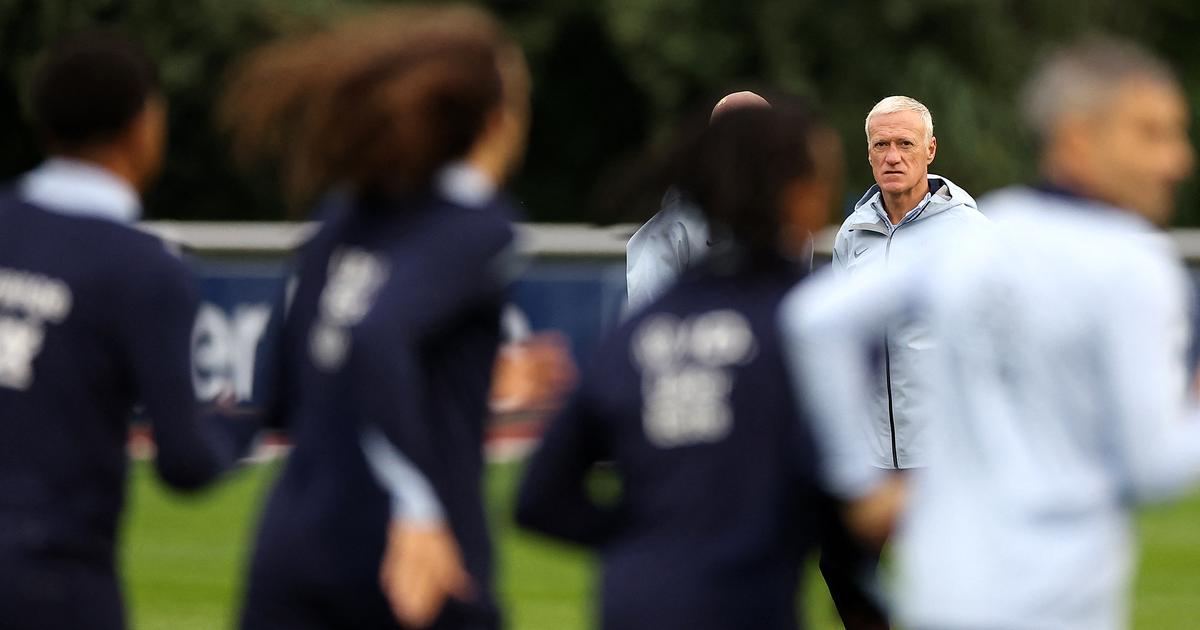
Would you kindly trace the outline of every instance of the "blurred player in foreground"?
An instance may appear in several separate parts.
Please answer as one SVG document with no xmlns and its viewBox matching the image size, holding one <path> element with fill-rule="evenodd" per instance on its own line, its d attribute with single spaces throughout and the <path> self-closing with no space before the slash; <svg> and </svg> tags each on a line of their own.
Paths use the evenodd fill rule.
<svg viewBox="0 0 1200 630">
<path fill-rule="evenodd" d="M 1129 584 L 1135 562 L 1130 506 L 1178 493 L 1200 478 L 1200 413 L 1186 406 L 1186 354 L 1190 284 L 1167 238 L 1154 228 L 1168 219 L 1176 190 L 1192 169 L 1186 98 L 1164 63 L 1127 42 L 1099 40 L 1061 50 L 1036 71 L 1024 95 L 1025 113 L 1042 143 L 1042 185 L 1010 189 L 983 200 L 981 206 L 995 222 L 994 233 L 912 268 L 841 284 L 828 278 L 815 280 L 787 300 L 784 311 L 821 426 L 836 433 L 839 421 L 868 414 L 862 395 L 868 368 L 864 351 L 897 313 L 921 311 L 941 343 L 931 367 L 935 384 L 928 467 L 912 476 L 911 503 L 898 532 L 898 613 L 905 626 L 914 630 L 1020 628 L 1109 630 L 1126 627 Z"/>
<path fill-rule="evenodd" d="M 601 627 L 612 629 L 796 629 L 797 593 L 806 554 L 817 540 L 821 514 L 830 505 L 820 498 L 817 448 L 790 388 L 778 344 L 777 309 L 784 295 L 804 275 L 803 252 L 809 232 L 823 224 L 836 197 L 839 164 L 816 146 L 834 140 L 796 105 L 778 102 L 774 108 L 738 109 L 718 117 L 694 145 L 687 143 L 673 180 L 705 210 L 707 223 L 724 236 L 699 266 L 687 271 L 664 295 L 628 320 L 604 343 L 578 393 L 551 426 L 527 468 L 518 499 L 517 520 L 523 526 L 598 549 L 602 555 Z M 591 499 L 586 488 L 589 471 L 600 461 L 612 461 L 623 492 L 613 505 Z"/>
<path fill-rule="evenodd" d="M 251 155 L 277 153 L 292 191 L 314 193 L 335 185 L 344 187 L 323 209 L 323 226 L 298 256 L 298 283 L 284 324 L 272 422 L 286 427 L 295 445 L 266 508 L 255 547 L 242 621 L 243 628 L 496 628 L 500 622 L 492 587 L 492 556 L 481 494 L 483 428 L 490 377 L 500 335 L 501 311 L 514 270 L 512 210 L 497 192 L 524 152 L 530 89 L 523 55 L 488 14 L 468 8 L 404 7 L 364 13 L 314 33 L 264 47 L 248 59 L 229 87 L 223 110 L 238 149 Z"/>
<path fill-rule="evenodd" d="M 189 491 L 209 483 L 234 459 L 233 446 L 216 423 L 199 420 L 191 378 L 191 333 L 199 303 L 189 272 L 161 241 L 134 228 L 141 211 L 140 196 L 159 169 L 163 153 L 166 111 L 153 64 L 139 48 L 112 33 L 91 33 L 62 41 L 50 50 L 33 81 L 31 104 L 49 159 L 0 195 L 0 626 L 12 630 L 79 629 L 115 630 L 125 627 L 114 557 L 119 515 L 124 499 L 128 426 L 135 403 L 142 402 L 153 426 L 159 475 L 171 486 Z"/>
<path fill-rule="evenodd" d="M 651 303 L 665 293 L 684 272 L 701 264 L 721 233 L 710 234 L 707 220 L 695 200 L 674 184 L 664 196 L 662 209 L 636 232 L 627 245 L 627 293 L 630 312 Z M 845 627 L 849 630 L 884 630 L 889 626 L 877 573 L 878 549 L 866 548 L 842 527 L 836 510 L 827 510 L 829 517 L 822 527 L 825 534 L 820 545 L 820 568 Z M 770 103 L 758 94 L 743 91 L 729 94 L 718 101 L 709 117 L 710 124 L 722 116 L 739 109 L 770 109 Z M 828 154 L 821 157 L 824 165 L 842 161 L 840 142 L 835 141 L 821 143 L 820 150 Z M 805 233 L 803 247 L 798 255 L 805 271 L 811 269 L 811 237 Z M 940 210 L 949 204 L 941 203 Z"/>
</svg>

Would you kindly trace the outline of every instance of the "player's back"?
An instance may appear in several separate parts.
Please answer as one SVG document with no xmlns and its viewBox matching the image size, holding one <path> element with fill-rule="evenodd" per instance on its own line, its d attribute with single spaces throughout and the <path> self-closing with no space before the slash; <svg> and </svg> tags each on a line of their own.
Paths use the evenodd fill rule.
<svg viewBox="0 0 1200 630">
<path fill-rule="evenodd" d="M 607 628 L 795 628 L 795 597 L 803 557 L 815 538 L 816 465 L 812 444 L 790 389 L 778 348 L 777 311 L 781 298 L 802 275 L 781 261 L 774 268 L 713 272 L 720 260 L 691 271 L 661 298 L 630 319 L 604 343 L 578 395 L 547 436 L 523 486 L 518 518 L 528 526 L 596 545 L 602 556 L 603 626 Z M 587 462 L 568 462 L 570 435 L 598 460 L 611 461 L 621 485 L 621 497 L 605 519 L 592 520 L 573 532 L 571 507 L 556 498 L 553 486 Z"/>
<path fill-rule="evenodd" d="M 1147 327 L 1153 335 L 1174 335 L 1181 358 L 1185 348 L 1184 277 L 1159 236 L 1131 214 L 1058 194 L 1030 190 L 1006 193 L 985 208 L 996 223 L 995 237 L 957 254 L 932 281 L 932 326 L 944 342 L 937 376 L 942 394 L 941 424 L 933 433 L 931 467 L 916 477 L 911 509 L 900 535 L 903 619 L 912 624 L 996 624 L 1019 628 L 1036 621 L 1048 627 L 1101 628 L 1124 616 L 1122 596 L 1132 560 L 1127 507 L 1142 492 L 1130 456 L 1139 437 L 1127 434 L 1128 388 L 1141 386 L 1121 376 L 1137 358 L 1121 354 L 1122 338 L 1140 339 Z M 1148 388 L 1174 388 L 1182 397 L 1182 374 L 1160 371 L 1145 365 Z M 1142 284 L 1152 286 L 1153 303 L 1136 304 L 1140 297 L 1125 290 Z"/>
<path fill-rule="evenodd" d="M 194 316 L 195 297 L 181 263 L 155 238 L 106 219 L 66 215 L 35 207 L 8 191 L 0 199 L 0 418 L 0 497 L 6 514 L 21 518 L 26 527 L 0 528 L 5 534 L 37 540 L 43 545 L 110 553 L 123 493 L 127 428 L 134 402 L 149 394 L 155 407 L 172 404 L 171 412 L 182 412 L 179 406 L 193 403 L 186 359 L 191 325 L 172 331 L 162 329 Z M 194 487 L 214 476 L 217 467 L 197 443 L 195 460 L 162 470 L 172 483 Z M 187 387 L 188 399 L 164 398 L 146 386 L 177 381 L 180 375 Z M 171 347 L 148 348 L 170 337 Z M 144 361 L 157 350 L 162 352 L 161 360 Z"/>
</svg>

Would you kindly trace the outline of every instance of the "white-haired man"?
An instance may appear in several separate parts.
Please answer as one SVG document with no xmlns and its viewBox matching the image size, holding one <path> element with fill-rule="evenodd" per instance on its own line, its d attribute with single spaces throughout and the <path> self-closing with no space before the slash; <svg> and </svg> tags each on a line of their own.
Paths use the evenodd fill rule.
<svg viewBox="0 0 1200 630">
<path fill-rule="evenodd" d="M 836 234 L 832 263 L 836 276 L 846 281 L 861 274 L 881 271 L 892 264 L 904 265 L 930 251 L 947 248 L 958 239 L 969 238 L 989 223 L 978 211 L 973 197 L 944 177 L 930 174 L 928 169 L 937 154 L 931 112 L 917 100 L 904 96 L 890 96 L 875 104 L 865 122 L 869 163 L 876 183 L 862 197 Z M 839 419 L 867 436 L 869 462 L 840 462 L 847 466 L 868 465 L 876 469 L 901 470 L 925 466 L 925 433 L 930 414 L 928 397 L 930 373 L 926 363 L 933 345 L 927 323 L 900 317 L 890 323 L 883 339 L 881 365 L 858 395 L 868 397 L 870 412 L 866 417 Z M 878 568 L 878 552 L 849 539 L 822 546 L 820 567 L 843 618 L 857 611 L 880 610 L 875 619 L 883 619 L 882 604 L 859 598 L 845 599 L 837 595 L 870 593 L 872 589 L 852 586 L 868 583 Z"/>
<path fill-rule="evenodd" d="M 1185 358 L 1191 285 L 1168 239 L 1153 227 L 1169 218 L 1176 191 L 1193 167 L 1187 97 L 1165 63 L 1129 43 L 1096 39 L 1057 52 L 1036 72 L 1025 91 L 1025 114 L 1041 142 L 1042 186 L 1010 188 L 983 199 L 994 227 L 984 236 L 913 266 L 847 282 L 833 277 L 813 281 L 790 296 L 783 311 L 803 385 L 815 408 L 819 434 L 855 452 L 843 419 L 868 415 L 856 390 L 871 371 L 863 352 L 899 313 L 922 313 L 940 343 L 927 373 L 938 384 L 929 400 L 935 415 L 928 442 L 928 468 L 911 476 L 911 497 L 897 536 L 899 621 L 914 630 L 1024 628 L 1115 630 L 1127 627 L 1127 598 L 1135 561 L 1130 506 L 1181 491 L 1200 478 L 1200 409 L 1187 404 Z M 851 466 L 841 456 L 829 475 L 841 479 L 843 499 L 865 495 L 887 475 Z"/>
<path fill-rule="evenodd" d="M 848 276 L 909 261 L 930 251 L 940 249 L 985 227 L 988 221 L 980 214 L 972 197 L 945 177 L 928 174 L 938 148 L 930 112 L 920 101 L 904 96 L 890 96 L 877 103 L 866 117 L 865 126 L 869 161 L 876 184 L 863 195 L 836 235 L 832 264 L 836 272 Z M 927 372 L 922 363 L 931 346 L 927 324 L 915 321 L 895 321 L 888 331 L 882 354 L 882 368 L 871 392 L 874 404 L 867 429 L 873 453 L 873 466 L 898 470 L 925 466 L 924 437 L 927 417 Z"/>
</svg>

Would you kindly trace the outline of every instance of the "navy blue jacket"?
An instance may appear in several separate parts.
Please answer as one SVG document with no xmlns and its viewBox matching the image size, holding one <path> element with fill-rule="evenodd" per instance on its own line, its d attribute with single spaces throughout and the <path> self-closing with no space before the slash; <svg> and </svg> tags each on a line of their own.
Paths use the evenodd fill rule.
<svg viewBox="0 0 1200 630">
<path fill-rule="evenodd" d="M 734 265 L 717 254 L 714 259 L 685 274 L 666 294 L 636 314 L 607 339 L 572 402 L 552 424 L 526 470 L 518 497 L 517 520 L 523 526 L 598 549 L 602 558 L 602 626 L 613 629 L 795 629 L 796 599 L 803 559 L 816 537 L 818 510 L 829 509 L 817 500 L 815 449 L 788 382 L 778 340 L 777 311 L 781 300 L 800 278 L 801 272 L 781 261 L 756 268 Z M 591 497 L 585 480 L 596 462 L 611 461 L 621 486 L 620 497 L 609 504 Z"/>
<path fill-rule="evenodd" d="M 191 333 L 199 302 L 189 272 L 159 239 L 112 220 L 60 214 L 32 206 L 11 192 L 0 193 L 0 555 L 14 551 L 57 557 L 82 558 L 111 570 L 118 515 L 123 504 L 128 426 L 136 403 L 141 402 L 152 423 L 157 449 L 157 468 L 164 481 L 183 489 L 201 487 L 233 461 L 233 446 L 218 424 L 199 421 L 191 377 Z"/>
<path fill-rule="evenodd" d="M 468 604 L 451 603 L 437 627 L 494 628 L 499 622 L 491 591 L 492 553 L 482 500 L 482 436 L 492 369 L 500 337 L 500 315 L 509 279 L 504 263 L 513 239 L 509 208 L 499 201 L 468 208 L 434 195 L 404 199 L 337 200 L 327 209 L 323 227 L 299 254 L 297 284 L 283 328 L 274 397 L 278 402 L 268 423 L 285 426 L 295 446 L 270 497 L 257 541 L 244 627 L 270 626 L 274 620 L 316 600 L 306 594 L 320 592 L 327 602 L 309 616 L 328 620 L 328 627 L 390 627 L 390 616 L 377 580 L 394 499 L 377 479 L 364 455 L 362 440 L 366 431 L 378 431 L 430 482 L 474 580 L 476 599 Z M 356 611 L 365 608 L 378 612 L 368 619 Z"/>
</svg>

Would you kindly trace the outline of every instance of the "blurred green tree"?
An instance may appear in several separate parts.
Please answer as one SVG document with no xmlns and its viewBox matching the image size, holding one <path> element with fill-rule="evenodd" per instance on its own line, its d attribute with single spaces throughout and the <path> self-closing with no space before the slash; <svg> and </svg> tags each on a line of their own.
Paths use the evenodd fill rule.
<svg viewBox="0 0 1200 630">
<path fill-rule="evenodd" d="M 644 147 L 661 141 L 679 116 L 730 89 L 757 88 L 803 94 L 820 104 L 847 142 L 848 196 L 854 197 L 871 182 L 861 148 L 863 116 L 877 99 L 900 92 L 923 100 L 934 113 L 940 149 L 935 169 L 978 194 L 1007 183 L 1036 177 L 1033 148 L 1014 111 L 1015 94 L 1025 74 L 1048 47 L 1085 32 L 1100 31 L 1133 37 L 1173 62 L 1194 105 L 1200 105 L 1200 3 L 1189 0 L 912 0 L 826 2 L 807 0 L 492 0 L 484 2 L 502 17 L 525 48 L 535 77 L 534 122 L 526 168 L 513 187 L 532 219 L 562 221 L 593 219 L 586 210 L 596 184 Z M 171 145 L 167 166 L 147 205 L 149 217 L 188 219 L 274 219 L 286 216 L 269 172 L 239 173 L 230 162 L 224 141 L 214 130 L 211 112 L 227 68 L 236 57 L 273 34 L 345 9 L 387 0 L 189 0 L 0 0 L 0 117 L 0 176 L 11 177 L 37 162 L 36 140 L 24 122 L 22 95 L 39 50 L 56 37 L 98 23 L 116 26 L 140 38 L 161 63 L 164 86 L 171 101 Z M 1177 223 L 1200 226 L 1200 190 L 1192 183 L 1184 192 Z M 622 218 L 646 217 L 654 208 L 637 208 Z"/>
</svg>

